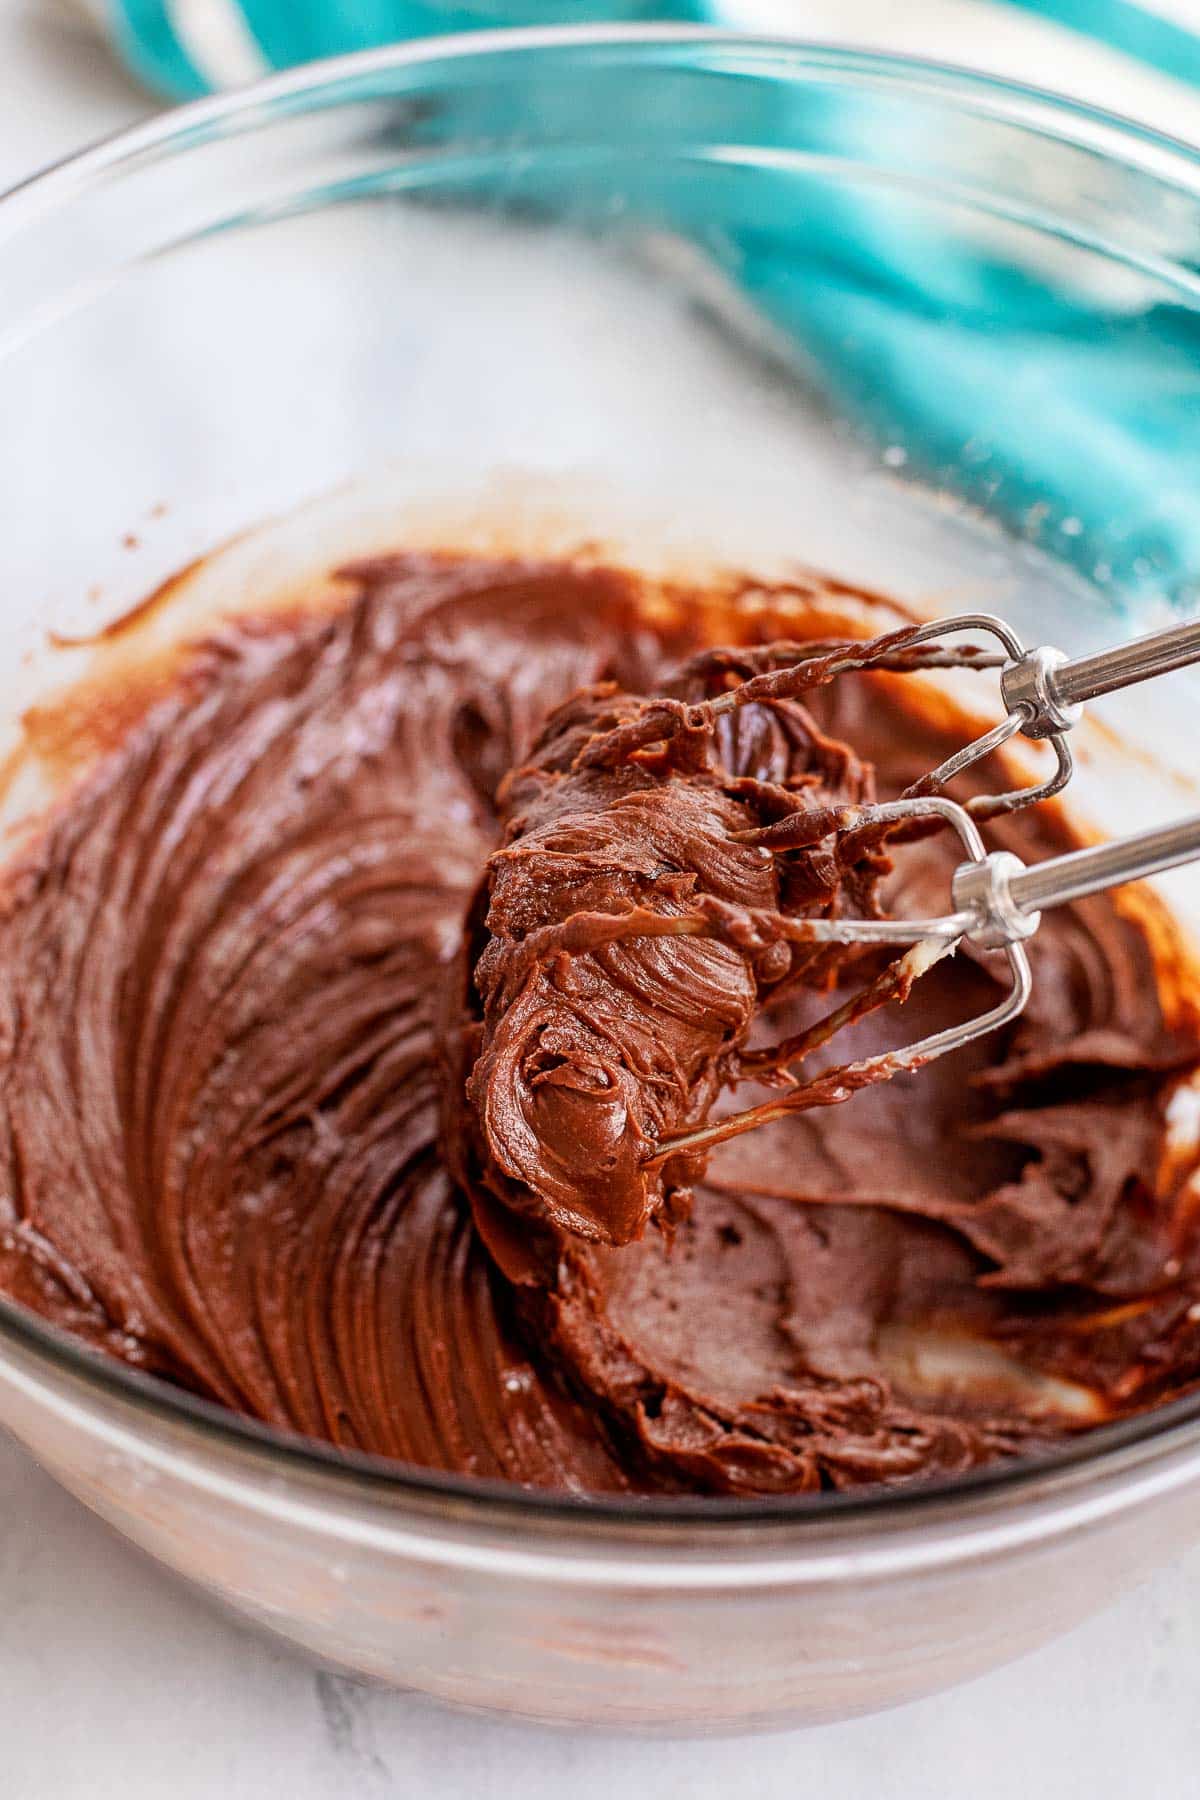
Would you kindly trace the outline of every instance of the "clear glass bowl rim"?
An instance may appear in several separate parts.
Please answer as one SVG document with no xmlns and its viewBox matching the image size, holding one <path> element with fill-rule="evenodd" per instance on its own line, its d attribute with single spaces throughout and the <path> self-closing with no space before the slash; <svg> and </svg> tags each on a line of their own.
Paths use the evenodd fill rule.
<svg viewBox="0 0 1200 1800">
<path fill-rule="evenodd" d="M 1200 1451 L 1200 1391 L 1113 1424 L 1097 1427 L 1051 1451 L 900 1489 L 736 1500 L 682 1496 L 618 1497 L 571 1495 L 429 1470 L 269 1428 L 116 1361 L 0 1295 L 0 1337 L 50 1377 L 65 1376 L 70 1387 L 233 1452 L 318 1479 L 327 1492 L 344 1490 L 347 1500 L 449 1504 L 457 1516 L 619 1529 L 664 1526 L 793 1528 L 800 1536 L 844 1522 L 908 1528 L 960 1501 L 962 1511 L 1036 1498 L 1042 1490 L 1121 1472 L 1158 1458 Z M 817 75 L 957 103 L 964 110 L 1097 152 L 1165 180 L 1200 201 L 1200 149 L 1137 121 L 1041 88 L 914 56 L 859 48 L 827 39 L 782 38 L 700 26 L 647 24 L 566 26 L 484 31 L 428 39 L 316 61 L 229 92 L 173 108 L 73 154 L 0 193 L 0 244 L 26 224 L 129 165 L 180 152 L 223 129 L 256 129 L 280 115 L 373 98 L 372 79 L 398 69 L 451 63 L 460 58 L 495 60 L 544 49 L 626 53 L 631 63 L 690 48 L 755 59 L 763 74 Z"/>
</svg>

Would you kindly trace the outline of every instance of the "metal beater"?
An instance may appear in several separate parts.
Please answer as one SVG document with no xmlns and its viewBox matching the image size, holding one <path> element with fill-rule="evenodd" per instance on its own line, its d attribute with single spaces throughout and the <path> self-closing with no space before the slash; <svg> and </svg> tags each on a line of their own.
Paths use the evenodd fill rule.
<svg viewBox="0 0 1200 1800">
<path fill-rule="evenodd" d="M 1073 660 L 1050 646 L 1027 649 L 1005 621 L 988 614 L 963 614 L 893 633 L 872 647 L 848 645 L 841 660 L 823 659 L 821 681 L 844 673 L 901 666 L 905 655 L 965 631 L 997 639 L 1003 655 L 974 651 L 967 668 L 999 668 L 1005 718 L 934 769 L 898 801 L 844 811 L 836 828 L 849 831 L 937 820 L 954 830 L 965 854 L 951 878 L 951 911 L 931 918 L 784 920 L 772 914 L 768 929 L 798 943 L 908 945 L 909 949 L 863 992 L 789 1043 L 775 1074 L 825 1043 L 841 1028 L 888 999 L 903 999 L 917 978 L 964 943 L 1005 953 L 1011 980 L 1008 991 L 993 1009 L 906 1046 L 835 1068 L 770 1100 L 657 1145 L 651 1164 L 680 1152 L 701 1150 L 794 1110 L 842 1101 L 864 1086 L 915 1069 L 1014 1021 L 1028 1004 L 1033 981 L 1025 943 L 1037 931 L 1043 911 L 1200 859 L 1200 815 L 1028 866 L 1013 852 L 987 849 L 976 820 L 1014 812 L 1061 792 L 1074 768 L 1068 736 L 1089 701 L 1200 661 L 1200 620 L 1179 624 L 1106 651 Z M 937 790 L 1018 735 L 1052 746 L 1056 769 L 1043 780 L 999 795 L 978 795 L 961 804 Z M 662 927 L 704 935 L 746 937 L 768 921 L 719 916 Z M 707 703 L 716 716 L 753 701 L 754 680 Z M 942 667 L 936 649 L 911 667 Z M 757 838 L 786 836 L 787 819 Z"/>
</svg>

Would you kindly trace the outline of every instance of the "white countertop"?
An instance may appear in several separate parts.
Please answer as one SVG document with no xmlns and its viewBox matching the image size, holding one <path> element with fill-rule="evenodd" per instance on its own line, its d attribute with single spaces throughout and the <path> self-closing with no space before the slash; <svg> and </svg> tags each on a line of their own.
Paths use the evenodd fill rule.
<svg viewBox="0 0 1200 1800">
<path fill-rule="evenodd" d="M 536 1731 L 452 1716 L 418 1699 L 377 1692 L 315 1671 L 298 1656 L 268 1645 L 160 1572 L 56 1487 L 16 1445 L 0 1440 L 0 1793 L 4 1800 L 210 1800 L 277 1795 L 282 1800 L 346 1800 L 394 1794 L 482 1800 L 519 1793 L 527 1800 L 565 1791 L 574 1800 L 608 1800 L 614 1794 L 703 1797 L 737 1792 L 755 1800 L 794 1800 L 809 1792 L 887 1800 L 1041 1800 L 1118 1800 L 1134 1794 L 1169 1800 L 1196 1792 L 1200 1751 L 1200 1550 L 1061 1643 L 945 1696 L 854 1724 L 756 1740 L 678 1743 Z M 0 0 L 0 186 L 147 111 L 149 104 L 85 38 L 63 33 L 32 0 Z"/>
</svg>

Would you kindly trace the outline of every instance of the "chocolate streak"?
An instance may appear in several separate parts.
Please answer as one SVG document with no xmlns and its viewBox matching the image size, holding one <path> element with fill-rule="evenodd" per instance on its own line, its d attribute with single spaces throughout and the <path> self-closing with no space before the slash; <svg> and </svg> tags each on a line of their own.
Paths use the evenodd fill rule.
<svg viewBox="0 0 1200 1800">
<path fill-rule="evenodd" d="M 665 595 L 618 571 L 398 556 L 349 571 L 350 596 L 335 616 L 244 621 L 199 650 L 51 818 L 36 849 L 8 870 L 0 929 L 0 1287 L 113 1355 L 271 1424 L 425 1465 L 562 1489 L 757 1493 L 897 1480 L 966 1468 L 1180 1392 L 1200 1376 L 1200 1266 L 1190 1219 L 1195 1146 L 1174 1150 L 1166 1112 L 1200 1052 L 1194 1015 L 1168 994 L 1162 923 L 1098 898 L 1047 919 L 1034 945 L 1035 1001 L 1017 1029 L 929 1069 L 717 1147 L 705 1172 L 683 1162 L 629 1191 L 630 1155 L 712 1107 L 724 1062 L 802 1033 L 877 965 L 723 935 L 618 939 L 560 959 L 483 958 L 477 1000 L 467 984 L 485 939 L 480 883 L 488 856 L 510 943 L 614 895 L 663 919 L 695 906 L 791 913 L 943 910 L 954 849 L 938 838 L 833 857 L 824 838 L 774 856 L 739 834 L 772 828 L 803 797 L 817 814 L 907 787 L 957 739 L 893 677 L 863 674 L 723 720 L 714 778 L 687 782 L 686 816 L 663 816 L 653 758 L 566 769 L 605 720 L 619 730 L 675 665 L 708 645 L 806 633 L 804 595 Z M 520 1039 L 537 1144 L 553 1145 L 563 1182 L 531 1184 L 517 1115 L 498 1120 L 507 1165 L 496 1175 L 465 1090 L 490 1010 L 493 1065 Z M 860 1020 L 847 1035 L 860 1056 L 982 1008 L 997 994 L 989 959 L 961 955 L 923 978 L 904 1009 Z M 1056 815 L 997 825 L 993 840 L 1036 858 L 1072 841 Z M 601 843 L 574 834 L 576 801 L 594 827 L 596 782 L 617 802 L 621 831 Z M 595 860 L 596 893 L 556 894 L 563 849 Z M 715 676 L 712 658 L 684 674 L 681 701 Z M 471 1078 L 484 1117 L 495 1086 L 487 1067 Z M 586 1168 L 575 1150 L 581 1112 L 592 1135 Z"/>
</svg>

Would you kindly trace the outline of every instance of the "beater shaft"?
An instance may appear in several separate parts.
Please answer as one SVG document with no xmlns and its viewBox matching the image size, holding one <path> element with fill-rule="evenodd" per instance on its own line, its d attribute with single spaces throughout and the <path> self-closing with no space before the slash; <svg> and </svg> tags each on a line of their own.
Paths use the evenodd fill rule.
<svg viewBox="0 0 1200 1800">
<path fill-rule="evenodd" d="M 1044 645 L 1021 653 L 1001 673 L 1001 695 L 1008 715 L 1020 719 L 1019 729 L 1027 737 L 1040 740 L 1068 730 L 1080 719 L 1083 703 L 1164 674 L 1179 670 L 1200 660 L 1200 621 L 1188 621 L 1088 656 L 1070 660 L 1059 650 Z"/>
<path fill-rule="evenodd" d="M 1200 621 L 1193 620 L 1142 637 L 1127 644 L 1067 662 L 1057 670 L 1055 685 L 1065 705 L 1079 704 L 1155 677 L 1188 667 L 1200 659 Z"/>
<path fill-rule="evenodd" d="M 1117 840 L 1076 851 L 1028 868 L 1014 884 L 1014 897 L 1026 907 L 1043 908 L 1056 907 L 1127 882 L 1148 878 L 1185 864 L 1200 856 L 1200 813 L 1174 823 Z"/>
</svg>

